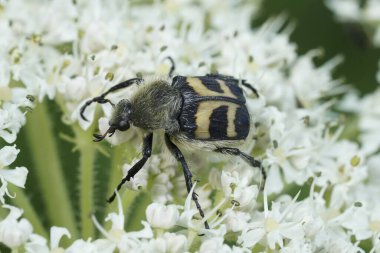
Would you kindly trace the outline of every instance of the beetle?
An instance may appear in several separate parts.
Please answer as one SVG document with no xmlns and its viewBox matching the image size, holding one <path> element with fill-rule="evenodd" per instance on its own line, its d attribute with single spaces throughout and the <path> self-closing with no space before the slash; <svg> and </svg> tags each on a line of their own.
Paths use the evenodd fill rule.
<svg viewBox="0 0 380 253">
<path fill-rule="evenodd" d="M 118 84 L 112 87 L 104 93 L 85 102 L 80 111 L 80 116 L 85 120 L 84 112 L 87 106 L 94 102 L 102 104 L 109 103 L 114 107 L 108 130 L 102 135 L 94 134 L 96 142 L 102 141 L 107 135 L 111 136 L 117 131 L 127 131 L 132 125 L 146 131 L 146 135 L 143 140 L 142 157 L 128 172 L 118 185 L 115 192 L 107 201 L 112 202 L 124 183 L 134 177 L 144 165 L 151 155 L 154 130 L 165 129 L 165 143 L 171 153 L 182 166 L 188 193 L 193 188 L 192 175 L 184 156 L 177 145 L 187 145 L 195 148 L 209 150 L 220 153 L 240 157 L 251 166 L 260 168 L 265 183 L 266 173 L 262 166 L 260 161 L 236 148 L 246 140 L 250 130 L 250 115 L 246 106 L 246 100 L 239 83 L 248 88 L 258 97 L 257 90 L 244 80 L 239 80 L 233 77 L 219 74 L 208 74 L 204 76 L 173 76 L 175 65 L 172 57 L 167 57 L 172 64 L 169 73 L 170 83 L 166 80 L 156 80 L 141 86 L 135 94 L 129 99 L 123 99 L 115 105 L 105 97 L 110 93 L 136 84 L 140 84 L 145 81 L 141 78 L 133 78 Z M 204 218 L 204 213 L 199 203 L 197 194 L 193 191 L 192 198 L 202 218 Z M 207 220 L 204 227 L 209 228 Z"/>
</svg>

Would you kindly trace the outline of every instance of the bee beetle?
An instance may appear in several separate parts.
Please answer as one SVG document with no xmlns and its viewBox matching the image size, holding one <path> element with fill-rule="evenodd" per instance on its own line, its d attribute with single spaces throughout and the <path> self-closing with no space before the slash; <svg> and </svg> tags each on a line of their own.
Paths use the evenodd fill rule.
<svg viewBox="0 0 380 253">
<path fill-rule="evenodd" d="M 94 102 L 102 104 L 109 103 L 114 107 L 108 130 L 102 135 L 94 134 L 96 143 L 102 140 L 108 135 L 112 136 L 116 130 L 125 131 L 129 129 L 131 125 L 145 130 L 147 133 L 143 141 L 142 157 L 128 172 L 116 188 L 118 192 L 123 184 L 133 178 L 144 165 L 151 155 L 153 135 L 153 131 L 159 129 L 165 129 L 165 142 L 172 155 L 181 163 L 188 193 L 192 188 L 192 174 L 182 153 L 176 144 L 183 144 L 224 154 L 240 157 L 251 166 L 260 168 L 265 183 L 266 174 L 259 161 L 235 147 L 241 145 L 248 136 L 250 129 L 250 115 L 247 109 L 244 95 L 239 83 L 248 88 L 258 96 L 257 91 L 244 80 L 240 81 L 234 77 L 217 74 L 208 74 L 204 76 L 176 76 L 172 78 L 175 67 L 174 61 L 169 57 L 171 65 L 168 77 L 172 80 L 171 84 L 165 80 L 157 80 L 142 86 L 130 99 L 123 99 L 115 105 L 109 100 L 105 98 L 109 93 L 128 87 L 134 84 L 139 84 L 145 81 L 141 78 L 133 78 L 116 85 L 101 95 L 86 102 L 80 109 L 80 115 L 85 120 L 84 112 L 87 106 Z M 204 218 L 204 214 L 198 200 L 197 194 L 193 191 L 192 198 L 202 218 Z M 107 201 L 112 202 L 116 195 L 116 191 Z M 209 228 L 207 220 L 204 227 Z"/>
</svg>

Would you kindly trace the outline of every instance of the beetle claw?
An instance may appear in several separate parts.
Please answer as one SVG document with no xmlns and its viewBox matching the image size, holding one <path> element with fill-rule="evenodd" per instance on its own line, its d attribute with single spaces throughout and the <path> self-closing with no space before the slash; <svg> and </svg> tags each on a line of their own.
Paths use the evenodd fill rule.
<svg viewBox="0 0 380 253">
<path fill-rule="evenodd" d="M 98 142 L 102 141 L 105 137 L 105 135 L 95 134 L 93 134 L 93 137 L 96 138 L 92 141 L 97 142 Z"/>
</svg>

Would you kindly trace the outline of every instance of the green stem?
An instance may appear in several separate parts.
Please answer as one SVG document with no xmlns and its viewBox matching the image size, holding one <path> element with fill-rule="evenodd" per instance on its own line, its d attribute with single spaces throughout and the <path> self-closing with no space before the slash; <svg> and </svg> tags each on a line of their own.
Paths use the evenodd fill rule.
<svg viewBox="0 0 380 253">
<path fill-rule="evenodd" d="M 195 252 L 199 247 L 201 242 L 199 237 L 195 232 L 190 229 L 189 228 L 188 235 L 188 242 L 190 246 L 189 247 L 190 252 Z"/>
<path fill-rule="evenodd" d="M 12 185 L 8 186 L 8 187 L 12 193 L 16 195 L 16 198 L 12 199 L 12 204 L 19 207 L 23 207 L 22 208 L 24 212 L 23 217 L 27 219 L 33 226 L 33 232 L 38 234 L 46 238 L 48 237 L 48 234 L 44 228 L 39 217 L 36 212 L 31 203 L 29 199 L 21 188 Z"/>
<path fill-rule="evenodd" d="M 78 127 L 80 126 L 75 126 L 74 130 L 77 140 L 78 146 L 78 150 L 80 153 L 79 181 L 80 189 L 80 216 L 82 224 L 82 237 L 86 239 L 94 236 L 95 231 L 94 226 L 91 220 L 91 215 L 93 211 L 94 203 L 94 195 L 93 191 L 94 181 L 94 171 L 95 149 L 94 145 L 92 141 L 92 135 L 95 124 L 85 132 Z"/>
<path fill-rule="evenodd" d="M 111 195 L 120 181 L 122 176 L 121 168 L 124 150 L 125 150 L 125 145 L 120 145 L 115 147 L 112 151 L 112 158 L 111 162 L 110 171 L 109 169 L 110 174 L 107 192 L 108 195 Z M 114 201 L 114 202 L 107 205 L 105 214 L 107 215 L 112 212 L 115 212 L 117 208 L 117 201 Z M 123 201 L 123 205 L 124 207 L 124 203 Z"/>
<path fill-rule="evenodd" d="M 50 119 L 48 116 L 47 106 L 45 102 L 37 106 L 33 112 L 29 116 L 26 126 L 26 132 L 27 138 L 30 148 L 31 155 L 34 162 L 34 168 L 29 168 L 37 175 L 42 192 L 42 196 L 50 222 L 55 226 L 62 226 L 68 228 L 73 238 L 77 238 L 78 234 L 72 206 L 70 201 L 68 192 L 63 175 L 57 146 L 55 141 L 56 135 L 53 131 Z"/>
<path fill-rule="evenodd" d="M 146 219 L 145 218 L 145 212 L 147 207 L 151 202 L 151 197 L 149 193 L 147 192 L 143 192 L 141 191 L 134 199 L 133 203 L 129 206 L 128 211 L 125 216 L 126 218 L 126 231 L 133 231 L 138 230 L 142 228 L 141 221 Z"/>
<path fill-rule="evenodd" d="M 123 158 L 126 159 L 123 156 L 126 146 L 123 144 L 116 147 L 112 150 L 112 157 L 110 171 L 110 175 L 107 193 L 110 195 L 114 192 L 115 188 L 122 178 L 122 164 Z"/>
</svg>

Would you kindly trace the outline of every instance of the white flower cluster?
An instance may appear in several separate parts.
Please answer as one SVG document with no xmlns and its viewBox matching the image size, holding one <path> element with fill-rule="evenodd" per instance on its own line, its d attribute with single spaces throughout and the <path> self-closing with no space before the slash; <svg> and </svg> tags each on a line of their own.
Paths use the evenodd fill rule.
<svg viewBox="0 0 380 253">
<path fill-rule="evenodd" d="M 247 90 L 247 103 L 251 113 L 253 129 L 244 149 L 262 161 L 268 176 L 264 189 L 260 192 L 261 172 L 234 158 L 221 166 L 226 157 L 213 157 L 192 163 L 191 171 L 195 174 L 202 173 L 203 180 L 192 189 L 198 193 L 206 218 L 201 219 L 185 187 L 182 174 L 174 162 L 164 154 L 154 154 L 149 163 L 129 184 L 131 189 L 148 188 L 154 201 L 146 208 L 146 221 L 141 221 L 144 228 L 139 231 L 127 232 L 121 200 L 117 195 L 118 212 L 108 214 L 106 220 L 112 223 L 111 229 L 105 228 L 93 215 L 92 220 L 104 238 L 100 239 L 75 238 L 66 249 L 60 248 L 59 242 L 63 235 L 70 237 L 70 230 L 53 226 L 50 231 L 50 245 L 47 239 L 34 233 L 31 224 L 21 217 L 22 210 L 5 204 L 4 196 L 8 193 L 7 182 L 24 187 L 27 171 L 25 167 L 8 168 L 19 152 L 14 146 L 5 146 L 0 151 L 1 203 L 11 211 L 0 223 L 0 242 L 11 248 L 23 248 L 28 252 L 115 252 L 189 252 L 364 252 L 365 247 L 380 253 L 380 204 L 378 182 L 380 156 L 377 155 L 380 141 L 376 132 L 380 125 L 376 96 L 354 101 L 360 111 L 362 135 L 358 137 L 362 146 L 342 138 L 343 123 L 334 109 L 337 94 L 353 92 L 331 78 L 331 71 L 342 59 L 336 58 L 317 68 L 312 59 L 320 53 L 312 51 L 302 56 L 297 56 L 296 45 L 289 41 L 290 27 L 284 27 L 285 20 L 281 17 L 269 21 L 259 28 L 250 28 L 250 18 L 258 4 L 252 1 L 203 1 L 181 0 L 154 1 L 150 4 L 124 1 L 31 1 L 13 0 L 0 3 L 0 104 L 0 136 L 9 143 L 13 143 L 21 126 L 25 124 L 25 108 L 33 108 L 32 97 L 41 101 L 46 97 L 55 100 L 63 110 L 65 123 L 88 129 L 97 118 L 94 103 L 86 112 L 87 122 L 79 117 L 79 109 L 87 99 L 98 95 L 120 81 L 140 75 L 147 76 L 167 75 L 170 65 L 164 58 L 171 56 L 175 61 L 178 75 L 204 75 L 213 71 L 245 79 L 256 87 L 260 95 L 259 99 Z M 105 133 L 112 108 L 108 105 L 100 105 L 105 116 L 99 119 L 99 130 Z M 131 130 L 126 134 L 116 134 L 107 140 L 116 145 L 129 140 L 138 131 Z M 135 91 L 135 87 L 109 97 L 115 103 L 123 96 L 129 96 Z M 203 229 L 205 219 L 210 223 L 210 229 Z M 124 171 L 129 169 L 131 164 L 124 164 Z"/>
</svg>

